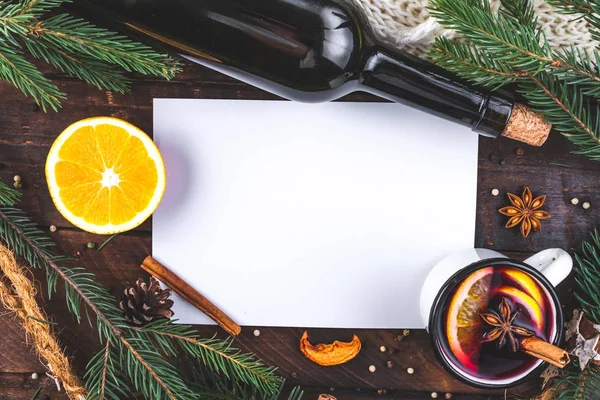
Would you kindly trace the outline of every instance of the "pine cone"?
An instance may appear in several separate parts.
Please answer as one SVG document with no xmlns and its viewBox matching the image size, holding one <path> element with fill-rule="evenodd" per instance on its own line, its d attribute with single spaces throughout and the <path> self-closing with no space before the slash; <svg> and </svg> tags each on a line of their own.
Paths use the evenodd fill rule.
<svg viewBox="0 0 600 400">
<path fill-rule="evenodd" d="M 170 289 L 162 289 L 155 278 L 151 276 L 149 286 L 141 278 L 136 281 L 136 286 L 125 289 L 124 294 L 118 306 L 123 310 L 124 316 L 131 324 L 141 326 L 157 319 L 166 319 L 171 318 L 174 314 L 171 308 L 173 305 L 173 301 L 168 299 L 172 293 Z"/>
</svg>

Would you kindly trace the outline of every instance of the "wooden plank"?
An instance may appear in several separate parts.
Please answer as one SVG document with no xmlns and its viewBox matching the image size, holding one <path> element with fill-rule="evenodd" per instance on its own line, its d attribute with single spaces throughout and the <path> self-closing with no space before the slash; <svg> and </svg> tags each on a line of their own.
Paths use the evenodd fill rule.
<svg viewBox="0 0 600 400">
<path fill-rule="evenodd" d="M 359 390 L 337 389 L 332 391 L 327 388 L 307 388 L 304 393 L 304 399 L 309 400 L 313 400 L 318 398 L 319 394 L 329 394 L 334 396 L 339 400 L 431 400 L 433 392 L 413 392 L 386 390 L 383 392 L 379 392 L 380 389 L 374 390 Z M 493 396 L 485 395 L 476 395 L 469 393 L 465 394 L 459 393 L 450 393 L 452 400 L 506 400 L 503 394 Z M 444 400 L 447 392 L 434 392 L 438 395 L 437 399 Z M 506 395 L 511 396 L 510 389 Z M 519 394 L 515 391 L 513 395 Z"/>
<path fill-rule="evenodd" d="M 43 374 L 40 374 L 37 380 L 32 379 L 30 374 L 0 373 L 0 400 L 31 400 L 41 386 L 41 390 L 38 395 L 37 400 L 67 400 L 68 397 L 58 392 L 54 381 Z"/>
<path fill-rule="evenodd" d="M 502 139 L 496 140 L 483 139 L 480 146 L 476 241 L 475 246 L 516 251 L 534 252 L 553 247 L 559 247 L 571 250 L 578 248 L 583 240 L 587 239 L 590 231 L 595 228 L 600 216 L 600 208 L 593 203 L 600 197 L 600 183 L 598 179 L 600 171 L 600 163 L 590 161 L 583 156 L 568 154 L 573 148 L 569 140 L 554 132 L 547 144 L 540 148 L 521 146 L 516 142 Z M 520 196 L 525 186 L 529 186 L 535 196 L 547 194 L 546 205 L 542 208 L 551 214 L 551 219 L 542 221 L 542 233 L 532 232 L 527 239 L 522 238 L 517 228 L 508 230 L 503 227 L 508 219 L 496 210 L 509 204 L 506 193 L 510 192 Z M 585 211 L 581 205 L 585 201 L 590 201 L 593 206 Z M 515 155 L 515 149 L 521 147 L 526 151 L 523 156 Z M 573 206 L 570 200 L 576 196 L 580 201 L 579 206 Z M 501 194 L 495 197 L 490 194 L 493 188 L 499 189 Z M 551 163 L 565 164 L 570 167 L 556 166 Z"/>
<path fill-rule="evenodd" d="M 24 332 L 13 314 L 6 311 L 0 305 L 0 371 L 8 373 L 22 373 L 27 372 L 31 373 L 36 372 L 40 373 L 45 372 L 45 367 L 38 359 L 32 348 L 27 345 L 27 340 Z"/>
<path fill-rule="evenodd" d="M 31 400 L 36 391 L 41 387 L 37 400 L 68 400 L 67 396 L 57 391 L 54 381 L 47 377 L 41 375 L 39 380 L 33 380 L 30 375 L 24 374 L 18 374 L 4 373 L 0 375 L 0 400 Z M 340 400 L 354 399 L 359 400 L 426 400 L 431 399 L 431 392 L 406 392 L 386 390 L 385 394 L 377 389 L 353 389 L 319 388 L 306 388 L 304 398 L 308 400 L 312 400 L 317 399 L 319 394 L 330 394 L 335 396 Z M 483 396 L 470 394 L 452 393 L 452 400 L 504 400 L 504 395 L 492 396 Z M 437 394 L 439 399 L 444 399 L 446 394 L 441 392 Z"/>
</svg>

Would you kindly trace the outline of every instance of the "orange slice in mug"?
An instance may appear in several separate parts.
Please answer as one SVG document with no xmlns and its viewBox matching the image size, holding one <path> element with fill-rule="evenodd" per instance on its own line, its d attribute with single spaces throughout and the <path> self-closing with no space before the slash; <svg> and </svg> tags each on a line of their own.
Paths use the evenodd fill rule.
<svg viewBox="0 0 600 400">
<path fill-rule="evenodd" d="M 542 290 L 539 285 L 534 278 L 525 272 L 512 268 L 504 268 L 500 270 L 503 275 L 513 282 L 514 282 L 520 287 L 540 305 L 540 307 L 544 308 L 545 300 L 545 296 Z"/>
<path fill-rule="evenodd" d="M 483 323 L 479 314 L 486 311 L 490 297 L 490 287 L 494 271 L 493 267 L 487 267 L 478 270 L 469 275 L 458 287 L 450 303 L 447 315 L 446 333 L 450 349 L 461 364 L 471 370 L 476 371 L 481 345 L 481 337 L 483 330 Z"/>
<path fill-rule="evenodd" d="M 511 286 L 501 286 L 496 289 L 494 294 L 504 296 L 509 298 L 514 302 L 521 306 L 529 315 L 536 328 L 538 328 L 540 332 L 543 331 L 545 323 L 542 308 L 532 297 L 523 291 Z"/>
</svg>

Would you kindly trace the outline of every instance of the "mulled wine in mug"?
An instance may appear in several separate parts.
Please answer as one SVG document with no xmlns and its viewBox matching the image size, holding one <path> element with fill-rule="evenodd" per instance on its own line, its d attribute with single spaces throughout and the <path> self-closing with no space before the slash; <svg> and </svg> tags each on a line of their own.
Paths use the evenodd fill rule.
<svg viewBox="0 0 600 400">
<path fill-rule="evenodd" d="M 547 249 L 522 262 L 510 259 L 495 251 L 484 249 L 471 249 L 449 256 L 433 268 L 422 287 L 420 306 L 422 318 L 430 333 L 434 351 L 447 370 L 462 381 L 477 387 L 499 389 L 516 385 L 540 372 L 546 360 L 558 365 L 568 363 L 568 355 L 556 347 L 563 338 L 563 313 L 555 288 L 572 270 L 572 257 L 562 249 Z"/>
</svg>

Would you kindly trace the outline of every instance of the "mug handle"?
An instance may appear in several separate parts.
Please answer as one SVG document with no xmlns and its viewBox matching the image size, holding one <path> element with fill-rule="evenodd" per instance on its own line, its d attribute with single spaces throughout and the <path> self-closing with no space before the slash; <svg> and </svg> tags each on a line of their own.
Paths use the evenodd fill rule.
<svg viewBox="0 0 600 400">
<path fill-rule="evenodd" d="M 553 248 L 551 249 L 544 250 L 532 256 L 524 261 L 527 264 L 540 271 L 549 281 L 555 287 L 565 279 L 569 275 L 572 270 L 573 264 L 573 259 L 567 252 L 559 248 Z"/>
</svg>

